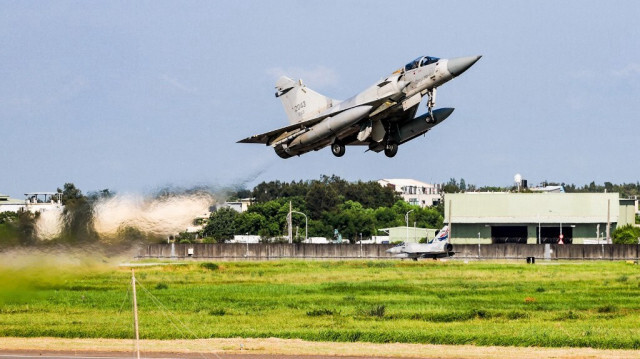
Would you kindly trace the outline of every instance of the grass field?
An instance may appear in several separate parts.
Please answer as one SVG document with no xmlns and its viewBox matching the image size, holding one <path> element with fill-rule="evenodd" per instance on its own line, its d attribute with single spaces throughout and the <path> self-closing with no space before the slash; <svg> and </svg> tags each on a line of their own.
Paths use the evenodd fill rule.
<svg viewBox="0 0 640 359">
<path fill-rule="evenodd" d="M 516 346 L 581 347 L 640 349 L 640 269 L 637 265 L 620 262 L 596 262 L 537 264 L 471 262 L 333 261 L 274 261 L 270 262 L 225 262 L 143 267 L 136 269 L 141 337 L 151 339 L 204 338 L 214 337 L 295 338 L 317 341 L 349 341 Z M 68 265 L 38 261 L 35 265 L 17 267 L 11 264 L 0 264 L 0 336 L 29 337 L 129 338 L 133 336 L 129 269 L 106 264 L 73 263 Z"/>
</svg>

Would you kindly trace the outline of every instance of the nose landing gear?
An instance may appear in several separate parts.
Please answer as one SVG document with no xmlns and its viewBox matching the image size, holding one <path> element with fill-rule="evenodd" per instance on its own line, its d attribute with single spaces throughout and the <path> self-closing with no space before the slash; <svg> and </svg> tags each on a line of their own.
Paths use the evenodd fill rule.
<svg viewBox="0 0 640 359">
<path fill-rule="evenodd" d="M 435 107 L 436 99 L 436 88 L 427 91 L 428 99 L 427 103 L 428 111 L 429 116 L 426 119 L 428 123 L 434 123 L 435 119 L 432 112 L 433 107 Z"/>
</svg>

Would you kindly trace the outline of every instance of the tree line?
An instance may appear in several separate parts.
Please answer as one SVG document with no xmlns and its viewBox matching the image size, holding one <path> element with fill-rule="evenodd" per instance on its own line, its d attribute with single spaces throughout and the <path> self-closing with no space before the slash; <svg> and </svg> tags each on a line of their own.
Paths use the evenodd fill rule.
<svg viewBox="0 0 640 359">
<path fill-rule="evenodd" d="M 594 182 L 580 186 L 573 184 L 569 184 L 562 182 L 545 181 L 541 183 L 541 187 L 550 186 L 563 186 L 565 193 L 601 193 L 605 192 L 612 193 L 619 193 L 621 198 L 633 198 L 640 195 L 640 182 L 630 183 L 614 184 L 610 182 L 605 182 L 601 185 Z M 514 186 L 508 186 L 504 187 L 498 186 L 485 186 L 467 185 L 463 177 L 459 180 L 452 178 L 447 182 L 442 185 L 443 193 L 483 192 L 504 192 L 515 191 L 518 189 Z M 521 189 L 522 192 L 528 192 L 527 189 Z"/>
<path fill-rule="evenodd" d="M 383 228 L 405 226 L 405 214 L 410 211 L 409 224 L 425 228 L 441 228 L 443 221 L 443 208 L 424 208 L 406 203 L 393 189 L 380 186 L 376 181 L 362 182 L 349 182 L 337 176 L 323 176 L 318 180 L 296 181 L 289 182 L 273 181 L 260 183 L 251 190 L 242 189 L 231 193 L 231 199 L 250 197 L 255 201 L 245 212 L 239 213 L 229 208 L 221 208 L 212 213 L 202 233 L 206 240 L 220 242 L 231 239 L 235 235 L 258 235 L 265 239 L 283 237 L 286 233 L 290 202 L 293 212 L 292 221 L 297 230 L 296 240 L 302 239 L 305 234 L 305 217 L 298 213 L 304 213 L 308 218 L 308 237 L 318 237 L 333 238 L 337 231 L 344 239 L 352 242 L 378 235 L 384 235 L 378 231 Z"/>
<path fill-rule="evenodd" d="M 383 235 L 380 229 L 406 225 L 405 215 L 409 212 L 408 224 L 423 228 L 440 228 L 443 224 L 444 204 L 425 208 L 405 203 L 393 189 L 380 186 L 376 181 L 365 181 L 349 182 L 337 176 L 325 176 L 315 180 L 283 182 L 278 180 L 260 183 L 252 189 L 241 188 L 227 191 L 228 199 L 252 198 L 254 202 L 245 212 L 239 213 L 229 208 L 220 208 L 203 221 L 204 229 L 199 233 L 180 233 L 176 239 L 183 241 L 193 241 L 196 237 L 211 242 L 223 242 L 230 239 L 235 235 L 258 235 L 265 239 L 282 238 L 287 234 L 287 218 L 290 202 L 293 211 L 306 214 L 308 221 L 308 237 L 334 238 L 336 231 L 346 240 L 354 242 L 361 238 L 366 239 L 376 235 Z M 167 239 L 155 237 L 134 227 L 122 228 L 113 239 L 101 237 L 95 230 L 93 223 L 94 216 L 93 207 L 98 200 L 111 197 L 115 193 L 106 189 L 85 194 L 72 183 L 66 183 L 58 189 L 64 208 L 60 233 L 46 243 L 82 244 L 91 243 L 118 243 L 138 241 L 158 241 Z M 37 230 L 38 213 L 20 211 L 0 213 L 0 247 L 39 244 Z M 551 182 L 546 185 L 563 185 L 567 193 L 618 192 L 624 197 L 640 196 L 640 183 L 625 183 L 618 185 L 609 182 L 599 185 L 594 182 L 583 186 L 560 184 Z M 444 193 L 476 191 L 508 191 L 514 188 L 467 185 L 464 179 L 457 180 L 452 178 L 441 186 Z M 296 240 L 301 240 L 305 234 L 305 217 L 294 212 L 292 221 L 295 228 Z M 632 227 L 620 229 L 620 237 L 627 241 L 634 237 L 640 229 Z M 157 196 L 171 195 L 175 190 L 160 191 Z M 640 217 L 636 216 L 636 223 L 640 223 Z M 200 188 L 193 191 L 205 190 Z"/>
</svg>

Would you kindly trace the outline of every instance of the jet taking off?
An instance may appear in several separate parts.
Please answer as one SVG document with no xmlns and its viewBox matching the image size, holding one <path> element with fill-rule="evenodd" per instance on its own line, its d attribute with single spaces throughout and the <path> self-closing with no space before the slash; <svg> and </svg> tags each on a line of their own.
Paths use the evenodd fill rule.
<svg viewBox="0 0 640 359">
<path fill-rule="evenodd" d="M 369 150 L 376 152 L 384 151 L 386 157 L 394 157 L 398 150 L 398 146 L 425 133 L 438 124 L 442 122 L 453 112 L 454 108 L 443 108 L 434 110 L 437 87 L 460 75 L 482 57 L 478 56 L 445 59 L 421 56 L 355 96 L 343 101 L 338 101 L 324 96 L 306 87 L 301 80 L 295 81 L 282 75 L 276 82 L 276 97 L 280 98 L 290 122 L 289 126 L 243 139 L 238 143 L 260 143 L 273 147 L 277 155 L 283 158 L 287 158 L 323 148 L 330 145 L 332 153 L 338 157 L 344 156 L 346 145 L 355 145 L 368 146 Z M 428 112 L 416 117 L 419 104 L 426 95 Z"/>
</svg>

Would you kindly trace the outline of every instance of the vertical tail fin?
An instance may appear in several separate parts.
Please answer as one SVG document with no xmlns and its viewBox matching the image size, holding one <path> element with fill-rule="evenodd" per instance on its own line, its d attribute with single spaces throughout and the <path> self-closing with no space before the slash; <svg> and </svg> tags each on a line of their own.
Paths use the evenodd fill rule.
<svg viewBox="0 0 640 359">
<path fill-rule="evenodd" d="M 435 242 L 444 241 L 448 241 L 449 239 L 449 230 L 448 225 L 445 225 L 438 233 L 434 241 Z"/>
<path fill-rule="evenodd" d="M 293 124 L 305 121 L 316 116 L 334 105 L 337 101 L 322 95 L 310 89 L 303 85 L 301 80 L 295 81 L 285 76 L 281 76 L 276 83 L 276 97 L 280 98 L 290 123 Z"/>
</svg>

